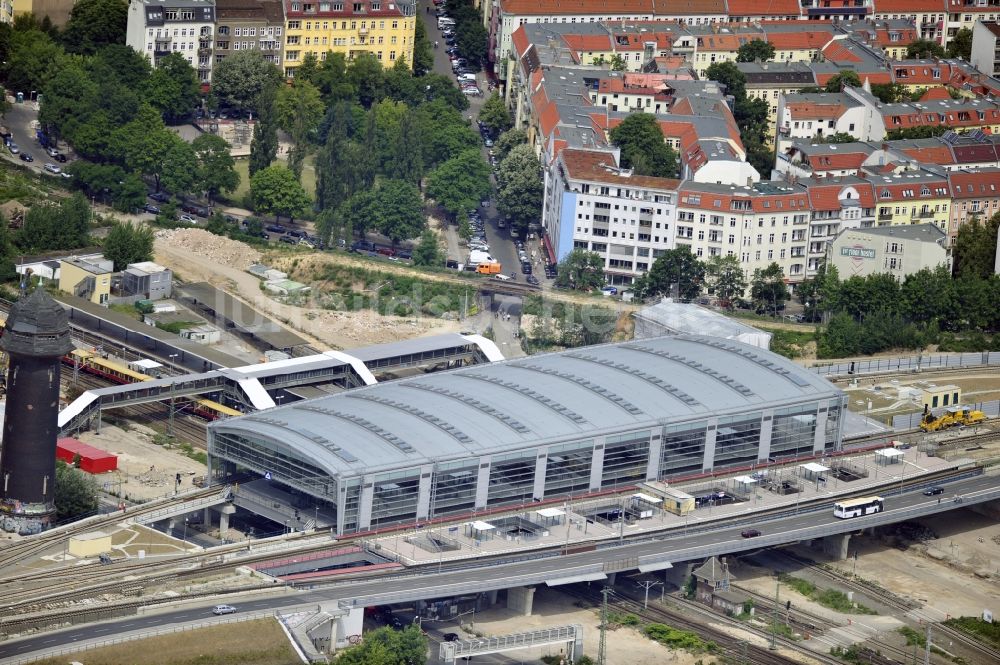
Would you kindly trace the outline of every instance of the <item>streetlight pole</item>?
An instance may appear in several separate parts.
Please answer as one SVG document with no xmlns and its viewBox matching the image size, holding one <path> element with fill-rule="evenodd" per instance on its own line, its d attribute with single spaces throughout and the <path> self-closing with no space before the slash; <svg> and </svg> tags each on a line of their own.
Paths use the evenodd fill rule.
<svg viewBox="0 0 1000 665">
<path fill-rule="evenodd" d="M 174 392 L 175 386 L 173 379 L 171 379 L 170 390 L 169 408 L 168 429 L 168 434 L 172 437 L 174 434 L 174 424 L 175 402 Z M 175 359 L 179 354 L 169 354 L 169 360 L 172 365 Z"/>
<path fill-rule="evenodd" d="M 186 532 L 189 519 L 189 518 L 185 517 L 184 522 L 184 529 L 182 541 L 183 539 L 186 543 Z"/>
</svg>

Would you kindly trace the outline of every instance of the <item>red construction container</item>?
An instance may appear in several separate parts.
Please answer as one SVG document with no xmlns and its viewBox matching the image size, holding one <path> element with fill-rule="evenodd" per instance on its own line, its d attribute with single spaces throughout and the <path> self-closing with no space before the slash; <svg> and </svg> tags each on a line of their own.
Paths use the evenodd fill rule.
<svg viewBox="0 0 1000 665">
<path fill-rule="evenodd" d="M 80 458 L 80 469 L 89 473 L 96 474 L 117 470 L 117 457 L 114 455 L 84 443 L 74 438 L 65 437 L 57 439 L 57 457 L 71 465 L 78 454 Z"/>
</svg>

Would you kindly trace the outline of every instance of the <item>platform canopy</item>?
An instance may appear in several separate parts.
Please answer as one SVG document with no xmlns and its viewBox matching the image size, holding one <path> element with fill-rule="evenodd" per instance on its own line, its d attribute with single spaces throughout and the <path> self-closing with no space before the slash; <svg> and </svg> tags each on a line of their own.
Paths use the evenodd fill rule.
<svg viewBox="0 0 1000 665">
<path fill-rule="evenodd" d="M 888 458 L 892 459 L 902 457 L 905 455 L 904 451 L 893 448 L 887 448 L 876 451 L 876 456 L 880 456 L 884 458 Z"/>
<path fill-rule="evenodd" d="M 646 503 L 654 504 L 658 504 L 662 503 L 662 499 L 647 494 L 641 493 L 638 493 L 631 495 L 632 498 Z"/>
<path fill-rule="evenodd" d="M 545 518 L 556 518 L 565 515 L 565 512 L 559 509 L 555 508 L 546 508 L 535 511 L 538 516 Z"/>
<path fill-rule="evenodd" d="M 821 473 L 826 472 L 830 470 L 829 468 L 817 463 L 811 462 L 799 466 L 805 470 L 812 473 Z"/>
<path fill-rule="evenodd" d="M 475 521 L 471 524 L 471 528 L 476 531 L 480 531 L 480 532 L 492 530 L 496 528 L 495 526 L 489 523 L 482 521 Z"/>
<path fill-rule="evenodd" d="M 736 483 L 744 485 L 748 485 L 757 483 L 758 481 L 752 477 L 744 475 L 745 476 L 739 476 L 733 479 Z"/>
</svg>

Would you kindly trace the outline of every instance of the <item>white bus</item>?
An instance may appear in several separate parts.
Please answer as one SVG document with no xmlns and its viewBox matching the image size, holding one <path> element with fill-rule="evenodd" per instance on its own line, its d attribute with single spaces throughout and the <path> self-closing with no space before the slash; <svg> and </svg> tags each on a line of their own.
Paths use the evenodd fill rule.
<svg viewBox="0 0 1000 665">
<path fill-rule="evenodd" d="M 876 497 L 862 497 L 835 503 L 834 510 L 835 517 L 842 518 L 850 518 L 882 512 L 884 509 L 884 501 L 882 497 L 874 496 Z"/>
</svg>

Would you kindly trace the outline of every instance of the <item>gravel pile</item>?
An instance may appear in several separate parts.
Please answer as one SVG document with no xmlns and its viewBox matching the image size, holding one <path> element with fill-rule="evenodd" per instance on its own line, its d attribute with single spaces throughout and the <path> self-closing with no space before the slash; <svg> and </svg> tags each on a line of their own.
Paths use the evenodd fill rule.
<svg viewBox="0 0 1000 665">
<path fill-rule="evenodd" d="M 165 242 L 173 246 L 187 250 L 200 255 L 214 263 L 243 270 L 248 269 L 252 263 L 260 262 L 261 254 L 257 251 L 244 243 L 220 236 L 201 229 L 178 228 L 169 230 L 160 230 L 155 233 L 156 240 Z"/>
</svg>

